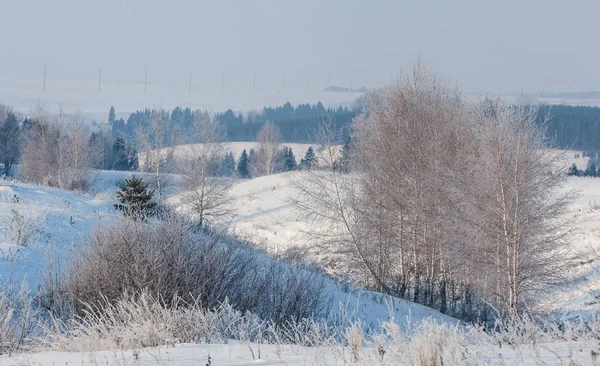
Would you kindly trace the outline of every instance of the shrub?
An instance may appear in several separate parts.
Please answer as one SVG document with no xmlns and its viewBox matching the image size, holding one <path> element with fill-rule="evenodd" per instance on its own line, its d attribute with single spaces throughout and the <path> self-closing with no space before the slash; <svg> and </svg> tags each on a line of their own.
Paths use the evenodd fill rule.
<svg viewBox="0 0 600 366">
<path fill-rule="evenodd" d="M 325 293 L 324 279 L 314 273 L 270 259 L 239 240 L 211 231 L 194 232 L 190 223 L 171 213 L 162 221 L 138 221 L 129 219 L 112 222 L 97 229 L 86 245 L 72 259 L 65 280 L 68 295 L 80 316 L 87 308 L 84 304 L 98 305 L 103 303 L 116 304 L 126 293 L 135 298 L 143 292 L 154 298 L 165 300 L 165 304 L 177 297 L 187 303 L 199 302 L 206 308 L 211 309 L 228 300 L 236 310 L 253 312 L 262 318 L 282 322 L 292 319 L 297 320 L 314 315 L 319 316 L 326 314 L 328 303 Z"/>
</svg>

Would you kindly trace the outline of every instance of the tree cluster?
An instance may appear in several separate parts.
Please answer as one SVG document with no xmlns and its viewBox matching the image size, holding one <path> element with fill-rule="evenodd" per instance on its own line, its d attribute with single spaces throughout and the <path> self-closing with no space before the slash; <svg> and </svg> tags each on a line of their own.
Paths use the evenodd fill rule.
<svg viewBox="0 0 600 366">
<path fill-rule="evenodd" d="M 354 122 L 354 133 L 342 160 L 345 169 L 340 169 L 339 149 L 333 144 L 335 132 L 330 128 L 321 129 L 322 148 L 318 157 L 323 170 L 306 170 L 304 178 L 297 184 L 298 206 L 314 223 L 312 234 L 318 244 L 315 249 L 328 256 L 333 271 L 365 286 L 400 296 L 467 320 L 484 322 L 491 318 L 489 303 L 499 310 L 521 311 L 526 304 L 533 306 L 535 297 L 549 285 L 559 283 L 569 263 L 565 235 L 568 230 L 560 216 L 570 198 L 570 193 L 561 190 L 564 177 L 559 153 L 548 148 L 545 132 L 538 123 L 538 111 L 534 106 L 502 104 L 498 99 L 475 104 L 464 101 L 461 95 L 432 74 L 418 63 L 410 76 L 405 76 L 392 86 L 365 96 L 362 100 L 364 111 Z"/>
</svg>

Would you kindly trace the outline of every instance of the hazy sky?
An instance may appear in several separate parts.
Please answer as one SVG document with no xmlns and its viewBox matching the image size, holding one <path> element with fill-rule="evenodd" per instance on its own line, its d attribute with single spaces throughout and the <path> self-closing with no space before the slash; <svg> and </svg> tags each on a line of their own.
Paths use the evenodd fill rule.
<svg viewBox="0 0 600 366">
<path fill-rule="evenodd" d="M 142 79 L 146 67 L 151 78 L 186 83 L 190 71 L 197 83 L 220 84 L 221 72 L 232 86 L 250 85 L 256 72 L 258 84 L 280 84 L 283 74 L 287 88 L 305 86 L 307 77 L 312 85 L 324 84 L 378 86 L 386 83 L 420 53 L 440 75 L 457 79 L 467 92 L 516 92 L 522 88 L 527 91 L 574 91 L 600 89 L 600 0 L 567 1 L 563 0 L 456 0 L 403 1 L 399 0 L 241 0 L 237 1 L 147 0 L 0 0 L 0 35 L 2 41 L 0 57 L 0 75 L 31 77 L 41 75 L 45 63 L 52 77 L 95 78 L 101 66 L 105 78 Z"/>
</svg>

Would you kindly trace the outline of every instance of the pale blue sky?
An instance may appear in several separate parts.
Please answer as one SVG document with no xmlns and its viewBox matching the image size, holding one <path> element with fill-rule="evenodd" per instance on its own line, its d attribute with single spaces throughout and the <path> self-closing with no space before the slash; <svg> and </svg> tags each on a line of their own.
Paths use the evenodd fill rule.
<svg viewBox="0 0 600 366">
<path fill-rule="evenodd" d="M 441 0 L 417 1 L 385 0 L 313 0 L 293 1 L 275 0 L 203 1 L 181 0 L 167 1 L 147 0 L 0 0 L 0 32 L 2 41 L 0 75 L 39 75 L 45 62 L 54 76 L 95 78 L 100 66 L 107 78 L 142 79 L 146 66 L 154 79 L 186 81 L 190 70 L 196 79 L 219 84 L 222 72 L 232 85 L 249 85 L 255 72 L 261 83 L 279 83 L 283 74 L 289 87 L 305 85 L 307 76 L 312 84 L 326 84 L 328 79 L 336 85 L 377 86 L 387 83 L 393 75 L 410 65 L 415 55 L 421 53 L 438 73 L 458 80 L 467 92 L 516 92 L 522 88 L 527 91 L 572 91 L 600 89 L 600 0 L 514 0 L 491 1 L 479 0 L 449 1 Z"/>
</svg>

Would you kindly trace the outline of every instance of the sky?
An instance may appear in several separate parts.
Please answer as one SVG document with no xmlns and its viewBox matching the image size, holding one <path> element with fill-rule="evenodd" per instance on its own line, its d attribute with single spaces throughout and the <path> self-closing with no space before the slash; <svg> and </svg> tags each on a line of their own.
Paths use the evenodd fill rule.
<svg viewBox="0 0 600 366">
<path fill-rule="evenodd" d="M 545 91 L 577 91 L 600 90 L 600 20 L 600 0 L 500 0 L 439 0 L 417 1 L 389 0 L 215 0 L 0 0 L 0 40 L 0 77 L 40 77 L 46 64 L 49 77 L 72 79 L 95 79 L 101 67 L 103 78 L 114 80 L 144 80 L 145 69 L 152 80 L 186 84 L 191 72 L 195 83 L 215 87 L 223 80 L 227 87 L 251 88 L 255 77 L 258 87 L 306 88 L 330 84 L 375 87 L 387 84 L 400 73 L 407 71 L 416 57 L 422 57 L 437 74 L 457 82 L 469 93 L 505 93 Z"/>
</svg>

